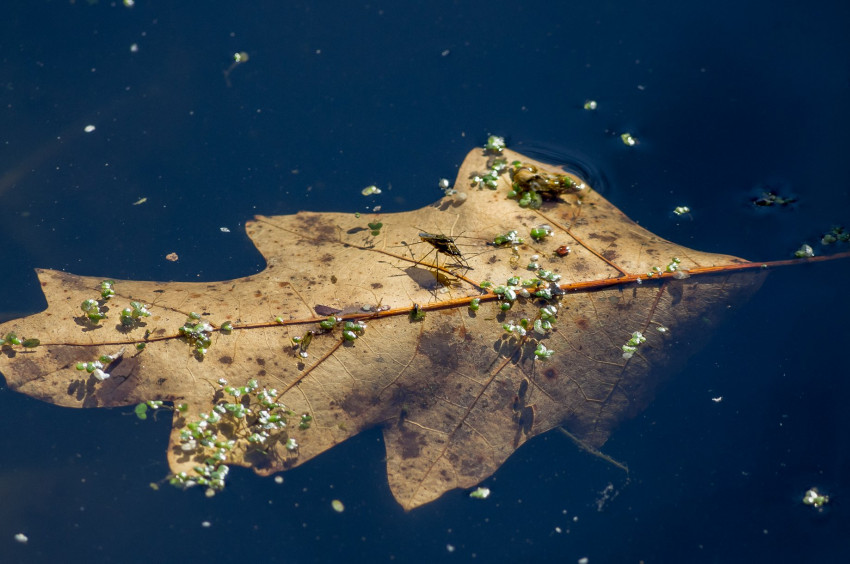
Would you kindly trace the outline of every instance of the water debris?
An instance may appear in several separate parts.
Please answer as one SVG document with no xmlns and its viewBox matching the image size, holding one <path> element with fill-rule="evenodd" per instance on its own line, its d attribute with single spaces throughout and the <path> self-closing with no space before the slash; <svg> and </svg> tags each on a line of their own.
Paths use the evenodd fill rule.
<svg viewBox="0 0 850 564">
<path fill-rule="evenodd" d="M 673 213 L 678 216 L 684 215 L 686 214 L 690 214 L 691 210 L 688 206 L 678 206 L 674 208 Z"/>
<path fill-rule="evenodd" d="M 223 71 L 227 86 L 231 87 L 230 75 L 234 69 L 238 66 L 247 62 L 250 58 L 248 53 L 244 51 L 241 51 L 233 54 L 233 61 L 229 67 Z"/>
<path fill-rule="evenodd" d="M 366 187 L 361 190 L 361 194 L 364 196 L 368 196 L 380 194 L 382 191 L 376 185 L 371 185 Z"/>
<path fill-rule="evenodd" d="M 142 197 L 132 204 L 133 205 L 135 206 L 143 204 L 147 201 L 148 198 L 146 197 Z"/>
<path fill-rule="evenodd" d="M 173 262 L 179 261 L 179 257 L 177 253 L 173 252 L 166 255 L 166 260 Z"/>
<path fill-rule="evenodd" d="M 344 512 L 345 508 L 343 502 L 337 499 L 333 499 L 331 503 L 332 508 L 335 512 L 340 513 Z"/>
<path fill-rule="evenodd" d="M 846 231 L 842 226 L 833 226 L 830 231 L 825 234 L 824 235 L 821 240 L 821 244 L 826 245 L 830 245 L 837 242 L 841 242 L 845 243 L 850 241 L 850 232 Z"/>
<path fill-rule="evenodd" d="M 762 207 L 772 207 L 776 206 L 783 207 L 796 202 L 798 198 L 792 197 L 783 197 L 771 190 L 761 192 L 763 193 L 758 197 L 752 198 L 752 202 L 755 206 Z"/>
<path fill-rule="evenodd" d="M 95 131 L 96 130 L 96 126 L 91 124 L 84 126 L 84 131 L 87 133 L 91 133 Z"/>
<path fill-rule="evenodd" d="M 586 100 L 584 104 L 583 109 L 592 111 L 597 109 L 597 102 L 594 100 Z"/>
</svg>

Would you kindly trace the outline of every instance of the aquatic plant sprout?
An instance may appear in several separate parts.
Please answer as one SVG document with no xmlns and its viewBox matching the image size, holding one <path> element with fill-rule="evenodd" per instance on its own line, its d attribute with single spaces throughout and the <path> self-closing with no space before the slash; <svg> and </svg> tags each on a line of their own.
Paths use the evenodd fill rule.
<svg viewBox="0 0 850 564">
<path fill-rule="evenodd" d="M 548 360 L 554 353 L 554 351 L 549 349 L 542 343 L 538 343 L 537 347 L 534 352 L 536 359 L 543 361 Z"/>
<path fill-rule="evenodd" d="M 485 145 L 485 149 L 492 152 L 501 153 L 506 147 L 506 143 L 504 137 L 492 135 L 489 136 Z"/>
<path fill-rule="evenodd" d="M 793 255 L 797 258 L 809 258 L 814 256 L 814 252 L 811 246 L 807 244 L 803 244 Z"/>
<path fill-rule="evenodd" d="M 489 488 L 479 486 L 479 487 L 474 490 L 470 492 L 469 497 L 475 499 L 485 499 L 489 496 L 491 492 Z"/>
<path fill-rule="evenodd" d="M 646 341 L 646 337 L 639 331 L 635 331 L 625 345 L 621 346 L 623 352 L 622 357 L 627 360 L 633 357 L 634 353 L 638 350 L 638 347 Z"/>
</svg>

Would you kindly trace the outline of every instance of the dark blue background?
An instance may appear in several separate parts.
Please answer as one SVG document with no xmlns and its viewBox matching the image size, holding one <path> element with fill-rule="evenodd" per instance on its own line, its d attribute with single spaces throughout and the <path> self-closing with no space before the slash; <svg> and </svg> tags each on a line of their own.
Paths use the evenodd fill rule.
<svg viewBox="0 0 850 564">
<path fill-rule="evenodd" d="M 132 10 L 109 2 L 7 1 L 0 27 L 0 321 L 34 312 L 45 306 L 32 268 L 45 267 L 100 277 L 197 281 L 245 276 L 265 266 L 241 227 L 254 214 L 285 214 L 301 210 L 365 212 L 361 188 L 373 182 L 386 189 L 377 201 L 385 212 L 415 209 L 438 198 L 437 179 L 452 177 L 467 151 L 483 143 L 488 133 L 504 134 L 513 149 L 579 170 L 611 201 L 656 234 L 694 248 L 763 260 L 786 258 L 804 241 L 822 253 L 818 236 L 833 224 L 850 223 L 846 162 L 850 149 L 850 5 L 845 2 L 561 2 L 286 3 L 280 2 L 138 2 Z M 848 504 L 850 461 L 848 437 L 848 265 L 846 261 L 778 270 L 641 416 L 619 429 L 603 450 L 631 467 L 630 484 L 619 470 L 578 450 L 557 431 L 526 444 L 486 483 L 494 494 L 481 503 L 458 491 L 411 513 L 403 513 L 388 492 L 379 431 L 365 433 L 285 475 L 283 485 L 234 469 L 225 493 L 206 500 L 200 491 L 150 490 L 147 484 L 164 476 L 169 420 L 138 422 L 130 409 L 70 411 L 0 389 L 0 551 L 2 562 L 139 562 L 213 559 L 274 562 L 363 561 L 515 561 L 532 557 L 565 562 L 660 562 L 843 561 L 850 558 Z M 753 210 L 748 202 L 764 185 L 800 198 L 792 209 Z M 812 485 L 828 491 L 835 500 L 822 514 L 800 503 L 803 492 Z M 222 73 L 236 51 L 248 51 L 251 60 L 232 71 L 229 88 Z M 611 482 L 617 496 L 599 509 L 600 492 Z M 673 218 L 669 210 L 686 203 L 693 218 Z M 627 149 L 618 138 L 626 130 L 642 144 Z M 596 113 L 580 109 L 586 98 L 599 100 Z M 347 504 L 343 515 L 330 510 L 334 497 Z M 22 530 L 31 538 L 25 546 L 12 540 Z M 181 256 L 177 264 L 163 260 L 173 250 Z"/>
</svg>

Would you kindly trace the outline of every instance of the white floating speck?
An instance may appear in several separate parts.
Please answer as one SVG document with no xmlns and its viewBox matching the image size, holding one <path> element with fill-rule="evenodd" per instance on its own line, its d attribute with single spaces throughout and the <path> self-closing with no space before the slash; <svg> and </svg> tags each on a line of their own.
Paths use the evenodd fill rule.
<svg viewBox="0 0 850 564">
<path fill-rule="evenodd" d="M 332 500 L 331 505 L 334 511 L 338 513 L 342 513 L 345 509 L 344 505 L 340 500 L 336 499 Z"/>
<path fill-rule="evenodd" d="M 282 476 L 275 476 L 274 480 L 276 484 L 282 484 L 284 480 Z"/>
<path fill-rule="evenodd" d="M 201 526 L 205 528 L 209 528 L 211 525 L 212 524 L 208 521 L 203 521 L 201 524 Z"/>
<path fill-rule="evenodd" d="M 96 127 L 94 125 L 90 124 L 85 126 L 84 130 L 86 133 L 90 133 L 95 131 Z"/>
<path fill-rule="evenodd" d="M 28 538 L 25 534 L 21 533 L 18 533 L 14 535 L 15 540 L 20 543 L 26 543 L 28 542 Z"/>
<path fill-rule="evenodd" d="M 450 553 L 454 552 L 455 550 L 455 546 L 451 544 L 447 544 L 446 547 L 447 551 Z"/>
<path fill-rule="evenodd" d="M 137 43 L 133 43 L 130 47 L 130 52 L 135 53 L 137 53 L 139 50 L 138 44 Z"/>
<path fill-rule="evenodd" d="M 712 401 L 716 403 L 720 403 L 723 399 L 722 395 L 717 397 L 715 397 L 711 398 Z"/>
<path fill-rule="evenodd" d="M 220 227 L 220 231 L 224 233 L 230 233 L 230 229 L 226 227 Z"/>
</svg>

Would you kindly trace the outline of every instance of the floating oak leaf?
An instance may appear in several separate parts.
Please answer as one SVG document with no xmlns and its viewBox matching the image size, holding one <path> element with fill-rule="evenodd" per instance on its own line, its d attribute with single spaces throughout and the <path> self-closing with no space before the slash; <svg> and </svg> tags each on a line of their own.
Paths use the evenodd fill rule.
<svg viewBox="0 0 850 564">
<path fill-rule="evenodd" d="M 380 425 L 384 432 L 390 488 L 406 509 L 434 500 L 450 489 L 472 487 L 491 474 L 526 440 L 561 425 L 587 447 L 601 447 L 617 424 L 646 407 L 660 379 L 681 367 L 730 307 L 749 297 L 762 283 L 764 271 L 741 259 L 691 250 L 668 242 L 641 228 L 579 179 L 506 150 L 503 158 L 523 162 L 490 174 L 493 157 L 474 150 L 464 162 L 454 186 L 459 192 L 417 211 L 381 215 L 379 232 L 368 225 L 378 219 L 338 213 L 312 213 L 256 218 L 247 224 L 247 232 L 267 261 L 267 269 L 254 276 L 212 283 L 114 281 L 112 298 L 98 300 L 102 280 L 51 270 L 37 271 L 49 305 L 44 312 L 0 325 L 0 336 L 10 333 L 41 341 L 35 349 L 7 344 L 0 349 L 0 369 L 12 389 L 63 406 L 104 408 L 161 399 L 188 406 L 175 413 L 168 458 L 172 471 L 191 473 L 212 451 L 186 449 L 186 424 L 223 401 L 223 379 L 236 388 L 257 380 L 260 387 L 275 388 L 288 412 L 287 426 L 260 445 L 242 440 L 247 423 L 258 424 L 256 411 L 237 425 L 221 425 L 213 439 L 238 439 L 226 459 L 268 475 L 302 463 L 363 430 Z M 95 299 L 107 319 L 92 322 L 81 309 L 81 301 Z M 120 313 L 132 300 L 151 314 L 123 319 Z M 100 374 L 85 365 L 101 358 Z M 505 197 L 517 172 L 513 199 Z"/>
</svg>

